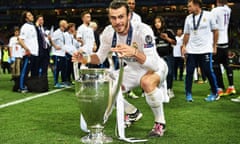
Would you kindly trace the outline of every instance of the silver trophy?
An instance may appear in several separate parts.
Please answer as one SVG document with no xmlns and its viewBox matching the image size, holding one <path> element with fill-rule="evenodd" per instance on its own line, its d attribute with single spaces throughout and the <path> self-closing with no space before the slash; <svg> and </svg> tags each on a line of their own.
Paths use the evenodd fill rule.
<svg viewBox="0 0 240 144">
<path fill-rule="evenodd" d="M 113 97 L 111 97 L 112 81 L 107 70 L 103 69 L 81 69 L 79 72 L 79 77 L 77 81 L 76 79 L 75 89 L 75 93 L 77 98 L 81 113 L 86 123 L 89 127 L 90 131 L 88 135 L 80 139 L 83 143 L 94 144 L 100 144 L 112 142 L 112 138 L 105 136 L 103 133 L 104 126 L 103 125 L 106 121 L 108 117 L 111 114 L 108 114 L 112 111 L 110 110 L 114 102 Z"/>
</svg>

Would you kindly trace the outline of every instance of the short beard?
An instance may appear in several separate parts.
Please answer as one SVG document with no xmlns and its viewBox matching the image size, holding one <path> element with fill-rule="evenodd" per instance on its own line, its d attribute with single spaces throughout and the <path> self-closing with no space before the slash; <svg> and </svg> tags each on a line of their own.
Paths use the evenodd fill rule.
<svg viewBox="0 0 240 144">
<path fill-rule="evenodd" d="M 128 29 L 130 26 L 129 27 L 130 23 L 128 19 L 124 28 L 123 32 L 118 32 L 118 34 L 122 35 L 126 35 L 128 31 Z"/>
</svg>

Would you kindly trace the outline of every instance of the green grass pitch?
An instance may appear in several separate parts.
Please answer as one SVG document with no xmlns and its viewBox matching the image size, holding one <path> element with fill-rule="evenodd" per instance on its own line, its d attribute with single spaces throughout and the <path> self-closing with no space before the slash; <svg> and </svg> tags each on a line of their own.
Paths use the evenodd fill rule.
<svg viewBox="0 0 240 144">
<path fill-rule="evenodd" d="M 225 144 L 240 144 L 240 103 L 234 103 L 229 100 L 236 96 L 225 97 L 216 102 L 207 103 L 203 100 L 209 92 L 209 84 L 193 84 L 193 93 L 194 103 L 188 103 L 185 101 L 184 90 L 184 83 L 179 81 L 174 81 L 174 90 L 176 97 L 172 99 L 170 103 L 165 104 L 165 113 L 167 124 L 167 130 L 162 138 L 149 138 L 147 144 Z M 0 109 L 0 143 L 3 144 L 80 144 L 80 138 L 86 135 L 79 129 L 79 110 L 76 98 L 74 94 L 74 88 L 70 88 L 57 93 L 46 96 L 23 103 Z M 127 99 L 142 111 L 144 116 L 139 122 L 134 123 L 131 127 L 126 129 L 126 135 L 129 137 L 146 138 L 153 125 L 153 116 L 151 111 L 144 98 L 134 99 Z M 6 75 L 0 74 L 0 105 L 20 99 L 35 95 L 32 93 L 24 94 L 11 92 L 12 84 L 13 84 L 10 80 L 11 75 Z M 113 144 L 124 144 L 125 142 L 118 140 L 115 136 L 115 112 L 114 112 L 107 123 L 105 129 L 106 135 L 111 136 L 114 140 Z M 240 72 L 238 69 L 235 73 L 235 86 L 238 91 L 237 97 L 240 93 Z M 133 90 L 138 94 L 141 95 L 141 90 L 137 88 Z M 53 86 L 52 82 L 53 78 L 49 77 L 51 90 Z"/>
</svg>

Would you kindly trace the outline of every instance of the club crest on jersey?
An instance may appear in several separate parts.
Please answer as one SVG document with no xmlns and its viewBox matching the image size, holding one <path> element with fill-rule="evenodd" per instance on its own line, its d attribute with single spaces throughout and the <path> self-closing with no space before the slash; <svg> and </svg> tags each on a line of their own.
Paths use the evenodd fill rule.
<svg viewBox="0 0 240 144">
<path fill-rule="evenodd" d="M 145 40 L 146 44 L 144 44 L 144 48 L 152 48 L 153 46 L 153 40 L 152 36 L 148 35 L 145 37 Z"/>
<path fill-rule="evenodd" d="M 138 46 L 136 42 L 133 42 L 132 44 L 132 48 L 133 47 L 136 49 L 138 49 Z"/>
</svg>

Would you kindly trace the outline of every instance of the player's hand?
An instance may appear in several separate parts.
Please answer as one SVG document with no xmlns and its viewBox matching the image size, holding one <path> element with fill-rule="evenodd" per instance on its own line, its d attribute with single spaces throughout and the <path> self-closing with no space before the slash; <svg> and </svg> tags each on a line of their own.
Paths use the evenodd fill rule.
<svg viewBox="0 0 240 144">
<path fill-rule="evenodd" d="M 183 57 L 186 53 L 186 48 L 183 44 L 181 47 L 181 54 Z"/>
<path fill-rule="evenodd" d="M 57 50 L 61 50 L 61 47 L 60 46 L 56 46 L 55 49 Z"/>
<path fill-rule="evenodd" d="M 79 51 L 77 51 L 73 53 L 72 58 L 72 62 L 75 62 L 82 63 L 83 59 L 83 56 L 81 52 Z"/>
<path fill-rule="evenodd" d="M 167 33 L 161 33 L 160 36 L 162 39 L 167 40 L 168 38 L 168 37 Z"/>
<path fill-rule="evenodd" d="M 51 41 L 52 41 L 52 39 L 50 35 L 47 35 L 48 40 Z"/>
<path fill-rule="evenodd" d="M 90 63 L 91 59 L 91 57 L 90 56 L 85 54 L 80 51 L 77 51 L 73 53 L 72 58 L 72 62 L 78 62 L 84 64 Z"/>
<path fill-rule="evenodd" d="M 132 47 L 125 44 L 118 44 L 116 47 L 111 49 L 113 53 L 114 52 L 117 52 L 119 57 L 133 57 L 135 55 L 136 49 Z"/>
<path fill-rule="evenodd" d="M 25 50 L 25 54 L 26 56 L 30 56 L 31 54 L 30 50 L 26 48 Z"/>
</svg>

